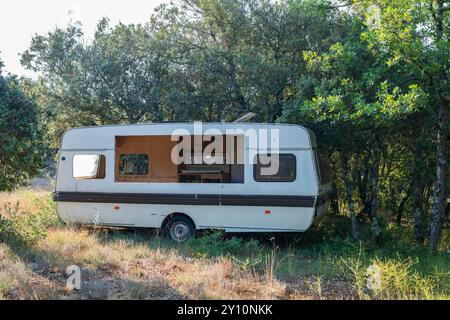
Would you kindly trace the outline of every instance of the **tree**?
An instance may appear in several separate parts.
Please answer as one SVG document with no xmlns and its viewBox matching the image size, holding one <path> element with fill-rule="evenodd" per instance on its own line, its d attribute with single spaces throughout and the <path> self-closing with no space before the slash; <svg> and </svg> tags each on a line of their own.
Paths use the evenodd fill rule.
<svg viewBox="0 0 450 320">
<path fill-rule="evenodd" d="M 10 191 L 19 186 L 25 184 L 28 180 L 36 174 L 41 167 L 41 163 L 44 150 L 40 142 L 41 138 L 41 133 L 38 122 L 37 107 L 30 99 L 25 96 L 16 77 L 10 75 L 5 77 L 2 73 L 3 64 L 0 60 L 0 191 Z"/>
<path fill-rule="evenodd" d="M 361 166 L 366 168 L 365 182 L 358 190 L 365 195 L 363 201 L 369 207 L 368 212 L 376 239 L 381 240 L 381 228 L 378 217 L 379 201 L 379 177 L 381 158 L 386 148 L 385 140 L 405 117 L 417 110 L 423 100 L 424 94 L 416 84 L 402 89 L 390 80 L 394 71 L 386 65 L 386 54 L 369 47 L 369 43 L 362 38 L 366 29 L 358 18 L 354 18 L 352 29 L 343 41 L 332 45 L 329 51 L 322 54 L 310 51 L 304 53 L 310 73 L 299 81 L 298 97 L 294 105 L 286 108 L 285 115 L 288 119 L 294 117 L 310 124 L 320 136 L 322 141 L 327 141 L 328 148 L 339 153 L 345 197 L 352 221 L 353 237 L 357 238 L 356 213 L 353 198 L 354 188 L 360 178 L 360 174 L 353 174 L 349 166 L 351 162 L 356 169 Z M 362 191 L 362 186 L 367 187 L 371 198 L 366 200 L 366 190 Z"/>
<path fill-rule="evenodd" d="M 320 51 L 330 46 L 327 39 L 346 31 L 340 24 L 345 20 L 344 15 L 325 10 L 312 10 L 314 1 L 294 2 L 249 1 L 183 0 L 174 4 L 160 6 L 146 25 L 118 25 L 111 28 L 106 18 L 100 21 L 93 40 L 89 42 L 84 39 L 81 24 L 74 23 L 63 29 L 59 28 L 45 35 L 35 35 L 29 48 L 22 56 L 22 63 L 26 68 L 40 72 L 41 80 L 39 84 L 44 108 L 52 120 L 47 122 L 54 135 L 51 141 L 55 147 L 58 143 L 58 138 L 67 127 L 116 123 L 130 123 L 167 120 L 205 120 L 209 121 L 234 120 L 244 112 L 253 111 L 257 113 L 260 121 L 276 121 L 281 114 L 284 101 L 293 95 L 295 75 L 305 70 L 305 63 L 300 52 L 314 48 Z M 330 2 L 323 0 L 318 4 Z"/>
<path fill-rule="evenodd" d="M 431 217 L 430 218 L 428 239 L 431 249 L 437 249 L 442 226 L 445 218 L 449 188 L 448 183 L 448 171 L 449 117 L 450 87 L 448 71 L 450 67 L 450 41 L 449 16 L 450 8 L 447 0 L 432 0 L 428 1 L 412 0 L 388 1 L 389 0 L 373 1 L 364 0 L 355 2 L 364 10 L 370 6 L 376 5 L 380 8 L 379 21 L 379 27 L 372 32 L 376 36 L 372 38 L 373 45 L 383 48 L 389 56 L 389 65 L 401 65 L 409 71 L 410 77 L 414 82 L 419 84 L 429 97 L 427 108 L 435 110 L 436 142 L 436 165 Z"/>
<path fill-rule="evenodd" d="M 119 123 L 136 123 L 142 121 L 163 121 L 162 104 L 169 86 L 169 69 L 167 56 L 172 52 L 165 42 L 157 39 L 158 35 L 147 28 L 139 25 L 126 25 L 120 24 L 110 29 L 107 19 L 102 19 L 99 23 L 92 43 L 85 44 L 81 27 L 77 24 L 70 25 L 64 30 L 59 28 L 45 36 L 34 36 L 30 47 L 22 56 L 22 63 L 26 68 L 40 72 L 41 78 L 40 84 L 42 95 L 45 99 L 44 108 L 53 119 L 49 124 L 59 136 L 68 126 L 93 125 Z M 62 122 L 65 127 L 60 127 Z"/>
</svg>

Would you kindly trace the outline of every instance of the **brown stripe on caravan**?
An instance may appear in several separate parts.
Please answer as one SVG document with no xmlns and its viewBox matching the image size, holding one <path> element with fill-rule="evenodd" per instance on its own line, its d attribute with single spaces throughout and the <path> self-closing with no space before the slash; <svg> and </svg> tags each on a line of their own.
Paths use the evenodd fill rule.
<svg viewBox="0 0 450 320">
<path fill-rule="evenodd" d="M 192 205 L 212 205 L 235 206 L 257 206 L 280 207 L 314 207 L 317 196 L 268 195 L 235 195 L 213 194 L 172 194 L 150 193 L 109 193 L 87 192 L 57 192 L 54 195 L 54 201 L 69 202 L 113 203 L 150 204 Z"/>
</svg>

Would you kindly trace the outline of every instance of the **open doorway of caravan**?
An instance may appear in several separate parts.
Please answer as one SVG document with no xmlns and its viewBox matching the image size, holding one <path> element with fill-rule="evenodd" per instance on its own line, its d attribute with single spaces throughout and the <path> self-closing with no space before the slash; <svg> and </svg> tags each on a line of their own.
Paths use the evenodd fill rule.
<svg viewBox="0 0 450 320">
<path fill-rule="evenodd" d="M 193 183 L 244 183 L 244 165 L 243 161 L 244 147 L 244 139 L 243 135 L 222 136 L 223 146 L 222 150 L 211 152 L 215 159 L 223 159 L 214 163 L 209 160 L 207 150 L 209 145 L 214 142 L 215 138 L 204 136 L 200 137 L 190 136 L 179 137 L 179 141 L 173 141 L 169 135 L 151 135 L 147 136 L 115 136 L 115 181 L 122 182 Z M 174 149 L 181 139 L 190 139 L 190 148 L 182 150 L 185 161 L 179 164 L 174 162 L 171 156 Z M 200 148 L 193 142 L 197 137 L 201 142 Z"/>
</svg>

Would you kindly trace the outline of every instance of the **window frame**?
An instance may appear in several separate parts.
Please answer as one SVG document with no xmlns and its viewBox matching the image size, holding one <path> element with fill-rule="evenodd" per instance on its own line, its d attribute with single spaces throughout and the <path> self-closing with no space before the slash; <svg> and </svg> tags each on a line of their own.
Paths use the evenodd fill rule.
<svg viewBox="0 0 450 320">
<path fill-rule="evenodd" d="M 288 156 L 294 159 L 294 168 L 293 177 L 290 179 L 278 179 L 274 180 L 272 179 L 264 180 L 260 180 L 257 178 L 257 174 L 258 158 L 260 154 L 256 154 L 256 158 L 254 163 L 253 166 L 253 178 L 255 182 L 260 182 L 258 183 L 265 182 L 295 182 L 297 179 L 297 158 L 295 154 L 291 153 L 279 153 L 279 158 L 281 163 L 281 157 L 286 156 Z"/>
</svg>

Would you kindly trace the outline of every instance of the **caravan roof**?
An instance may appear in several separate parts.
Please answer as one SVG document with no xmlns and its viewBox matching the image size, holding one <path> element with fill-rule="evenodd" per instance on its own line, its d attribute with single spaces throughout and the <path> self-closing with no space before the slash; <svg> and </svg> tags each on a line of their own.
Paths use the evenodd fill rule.
<svg viewBox="0 0 450 320">
<path fill-rule="evenodd" d="M 186 130 L 192 135 L 197 134 L 194 131 L 194 122 L 190 123 L 184 122 L 179 122 L 175 123 L 157 123 L 145 124 L 123 125 L 112 125 L 75 128 L 67 130 L 63 136 L 62 141 L 62 150 L 99 150 L 114 149 L 115 145 L 115 136 L 134 136 L 157 135 L 171 135 L 175 130 L 180 129 Z M 262 129 L 269 130 L 279 130 L 279 134 L 280 148 L 299 149 L 307 149 L 316 147 L 315 135 L 309 130 L 299 125 L 285 124 L 245 123 L 201 123 L 203 133 L 210 129 L 215 129 L 221 131 L 224 135 L 229 130 L 243 130 L 243 132 L 249 132 L 246 130 L 254 130 L 258 131 Z"/>
</svg>

